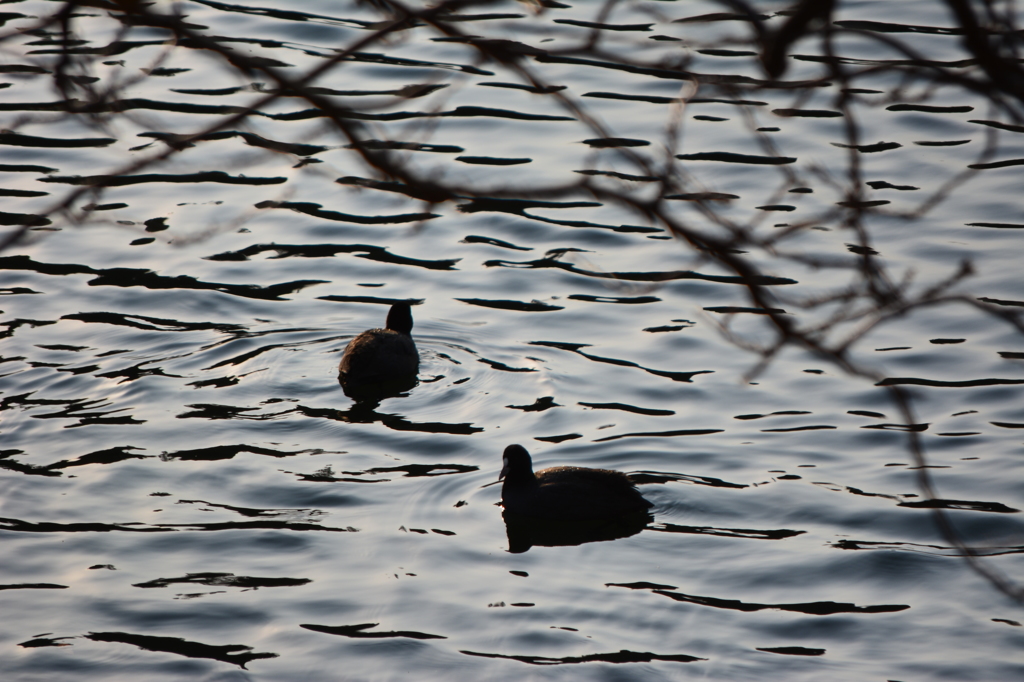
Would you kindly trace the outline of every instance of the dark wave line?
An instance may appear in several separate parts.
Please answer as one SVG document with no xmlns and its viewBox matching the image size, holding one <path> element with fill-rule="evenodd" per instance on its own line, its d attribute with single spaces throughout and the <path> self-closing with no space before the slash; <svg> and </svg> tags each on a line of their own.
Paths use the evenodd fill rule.
<svg viewBox="0 0 1024 682">
<path fill-rule="evenodd" d="M 815 55 L 806 55 L 794 54 L 790 57 L 795 60 L 817 63 L 854 65 L 878 67 L 898 67 L 913 66 L 951 69 L 966 68 L 975 66 L 979 63 L 977 59 L 941 60 L 917 59 L 872 59 Z M 914 109 L 898 109 L 896 111 L 914 111 Z M 916 105 L 893 105 L 903 107 L 912 107 Z M 963 111 L 970 111 L 974 107 L 968 107 Z M 962 113 L 960 112 L 936 112 L 940 113 Z"/>
<path fill-rule="evenodd" d="M 0 225 L 9 226 L 27 226 L 40 227 L 52 224 L 50 219 L 41 215 L 6 212 L 0 211 Z"/>
<path fill-rule="evenodd" d="M 266 115 L 243 106 L 223 105 L 206 105 L 177 102 L 165 102 L 142 98 L 131 98 L 127 99 L 98 101 L 68 100 L 61 100 L 50 102 L 0 102 L 0 111 L 30 111 L 87 114 L 120 113 L 135 109 L 163 111 L 201 115 L 215 115 L 222 116 L 249 113 L 257 115 Z M 162 40 L 155 44 L 163 44 Z"/>
<path fill-rule="evenodd" d="M 915 33 L 937 35 L 963 35 L 965 31 L 961 28 L 952 28 L 923 26 L 864 20 L 837 20 L 832 23 L 842 28 L 884 33 Z"/>
<path fill-rule="evenodd" d="M 476 427 L 469 423 L 417 422 L 411 422 L 400 416 L 381 413 L 358 403 L 347 411 L 328 408 L 315 408 L 298 405 L 293 411 L 308 417 L 326 419 L 349 423 L 371 423 L 378 422 L 388 428 L 398 431 L 409 431 L 431 433 L 443 433 L 455 435 L 470 435 L 484 431 L 482 427 Z"/>
<path fill-rule="evenodd" d="M 161 529 L 175 529 L 201 531 L 241 530 L 278 530 L 301 531 L 359 532 L 359 529 L 350 526 L 345 528 L 324 526 L 314 523 L 307 523 L 270 520 L 252 521 L 212 522 L 214 523 L 154 524 Z"/>
<path fill-rule="evenodd" d="M 629 233 L 650 234 L 663 233 L 665 230 L 661 228 L 629 225 L 611 225 L 579 220 L 568 220 L 543 217 L 524 212 L 519 214 L 528 219 L 549 224 L 575 228 L 586 228 L 605 229 L 620 233 Z"/>
<path fill-rule="evenodd" d="M 904 145 L 893 142 L 880 142 L 872 144 L 854 145 L 832 142 L 831 145 L 839 148 L 852 149 L 862 153 L 875 153 L 900 148 Z"/>
<path fill-rule="evenodd" d="M 483 165 L 504 166 L 521 165 L 533 162 L 531 158 L 509 158 L 482 156 L 458 156 L 455 160 L 462 163 L 473 165 Z"/>
<path fill-rule="evenodd" d="M 1024 384 L 1024 379 L 998 379 L 994 378 L 959 381 L 947 381 L 913 378 L 886 378 L 874 385 L 879 386 L 910 385 L 916 385 L 934 387 L 973 387 L 1003 385 L 1015 385 Z"/>
<path fill-rule="evenodd" d="M 538 62 L 589 66 L 673 80 L 696 80 L 701 83 L 725 85 L 754 85 L 798 88 L 799 87 L 821 87 L 822 83 L 815 81 L 795 81 L 787 82 L 767 81 L 746 76 L 725 74 L 701 74 L 682 70 L 651 67 L 560 55 L 542 54 L 534 57 Z"/>
<path fill-rule="evenodd" d="M 533 250 L 533 247 L 518 246 L 509 242 L 494 238 L 474 235 L 467 235 L 460 243 L 481 243 L 508 249 L 522 251 L 528 251 Z"/>
<path fill-rule="evenodd" d="M 559 443 L 580 438 L 582 438 L 582 434 L 574 433 L 570 433 L 568 434 L 564 434 L 548 436 L 536 437 L 533 439 L 542 442 Z"/>
<path fill-rule="evenodd" d="M 584 656 L 555 658 L 542 656 L 524 655 L 510 655 L 460 650 L 460 653 L 471 656 L 496 659 L 510 659 L 534 665 L 546 665 L 575 664 L 591 662 L 618 663 L 646 663 L 655 661 L 690 662 L 707 660 L 707 659 L 681 654 L 670 655 L 657 654 L 649 652 L 636 652 L 623 649 L 617 652 L 589 654 Z"/>
<path fill-rule="evenodd" d="M 118 446 L 84 454 L 72 460 L 61 460 L 45 467 L 49 470 L 56 470 L 74 467 L 101 464 L 110 464 L 133 459 L 146 459 L 154 456 L 137 454 L 131 451 L 145 449 L 133 446 Z"/>
<path fill-rule="evenodd" d="M 755 612 L 765 610 L 779 610 L 820 616 L 840 614 L 873 613 L 891 613 L 909 609 L 910 605 L 882 605 L 860 606 L 850 603 L 839 603 L 831 601 L 800 603 L 764 604 L 686 594 L 672 591 L 656 589 L 652 592 L 677 601 L 690 603 L 722 609 L 746 612 Z"/>
<path fill-rule="evenodd" d="M 770 653 L 774 653 L 782 655 L 807 656 L 820 656 L 826 653 L 826 649 L 816 648 L 809 648 L 798 646 L 788 646 L 786 647 L 757 647 L 755 650 Z"/>
<path fill-rule="evenodd" d="M 651 30 L 653 24 L 612 24 L 586 21 L 569 19 L 555 19 L 552 23 L 559 24 L 568 25 L 599 30 L 647 32 Z"/>
<path fill-rule="evenodd" d="M 689 430 L 679 430 L 656 432 L 636 432 L 617 435 L 596 439 L 592 442 L 605 442 L 620 439 L 634 437 L 673 437 L 682 436 L 705 435 L 723 432 L 723 429 L 691 429 Z"/>
<path fill-rule="evenodd" d="M 196 173 L 174 174 L 112 175 L 78 176 L 51 176 L 37 179 L 38 182 L 57 183 L 81 186 L 110 187 L 117 187 L 148 183 L 213 183 L 257 186 L 283 184 L 288 180 L 284 177 L 268 177 L 232 176 L 222 171 L 205 171 Z"/>
<path fill-rule="evenodd" d="M 659 104 L 668 104 L 681 101 L 680 97 L 672 97 L 641 95 L 629 95 L 620 93 L 600 92 L 589 92 L 581 96 L 588 97 L 620 100 L 625 101 L 640 101 Z M 767 102 L 758 101 L 715 98 L 699 98 L 687 99 L 687 104 L 715 103 L 742 106 L 768 106 Z"/>
<path fill-rule="evenodd" d="M 439 214 L 425 213 L 418 213 L 377 216 L 363 216 L 322 209 L 322 205 L 310 202 L 297 202 L 265 200 L 254 205 L 258 209 L 287 209 L 315 217 L 320 219 L 361 224 L 391 224 L 424 221 L 439 217 Z"/>
<path fill-rule="evenodd" d="M 470 117 L 486 117 L 528 121 L 576 121 L 571 117 L 555 115 L 533 114 L 509 110 L 469 105 L 456 107 L 453 111 L 439 112 L 411 112 L 369 113 L 350 110 L 335 109 L 330 114 L 320 109 L 309 109 L 278 114 L 264 114 L 267 118 L 283 121 L 294 121 L 333 116 L 347 119 L 381 121 L 397 121 L 421 118 Z M 0 106 L 0 112 L 4 107 Z"/>
<path fill-rule="evenodd" d="M 680 154 L 675 157 L 681 160 L 695 160 L 716 161 L 728 163 L 737 163 L 757 165 L 784 165 L 794 163 L 798 160 L 794 157 L 789 157 L 754 155 L 734 153 L 730 152 L 700 152 L 702 153 Z"/>
<path fill-rule="evenodd" d="M 970 501 L 945 499 L 931 499 L 925 500 L 899 503 L 898 506 L 911 508 L 934 509 L 947 509 L 977 511 L 997 513 L 1019 513 L 1019 510 L 997 502 Z"/>
<path fill-rule="evenodd" d="M 219 646 L 190 641 L 176 637 L 142 635 L 120 632 L 91 632 L 83 637 L 98 642 L 113 642 L 131 644 L 148 651 L 171 653 L 190 658 L 199 658 L 216 660 L 236 665 L 244 669 L 247 663 L 259 659 L 277 658 L 279 654 L 271 653 L 251 653 L 252 647 L 241 645 L 227 645 Z"/>
<path fill-rule="evenodd" d="M 201 572 L 203 573 L 189 573 L 182 577 L 172 578 L 160 578 L 131 585 L 140 588 L 164 588 L 174 584 L 197 584 L 211 586 L 221 586 L 238 587 L 246 589 L 255 589 L 263 587 L 299 586 L 311 583 L 312 579 L 278 578 L 268 578 L 249 576 L 237 576 L 232 573 Z"/>
<path fill-rule="evenodd" d="M 605 403 L 579 402 L 577 404 L 594 409 L 604 409 L 619 410 L 627 412 L 651 416 L 670 416 L 676 414 L 674 410 L 668 410 L 648 408 L 644 408 L 617 402 Z"/>
<path fill-rule="evenodd" d="M 974 107 L 966 105 L 956 106 L 945 106 L 901 103 L 892 105 L 886 107 L 886 111 L 903 112 L 942 113 L 966 113 L 973 111 Z"/>
<path fill-rule="evenodd" d="M 48 533 L 57 532 L 109 532 L 113 531 L 136 532 L 173 532 L 170 528 L 155 527 L 140 523 L 113 524 L 90 522 L 64 523 L 52 522 L 30 522 L 17 519 L 5 518 L 0 518 L 0 530 L 16 532 Z"/>
<path fill-rule="evenodd" d="M 1024 133 L 1024 126 L 1004 123 L 995 121 L 985 120 L 969 120 L 968 123 L 978 124 L 987 126 L 1010 132 Z"/>
<path fill-rule="evenodd" d="M 844 116 L 842 112 L 830 110 L 804 109 L 786 108 L 781 108 L 777 109 L 773 109 L 772 113 L 781 117 L 797 117 L 820 118 L 836 118 Z"/>
<path fill-rule="evenodd" d="M 703 55 L 710 56 L 731 58 L 734 57 L 738 58 L 757 57 L 759 53 L 748 50 L 738 50 L 715 48 L 705 48 L 703 49 L 697 49 L 696 52 Z"/>
<path fill-rule="evenodd" d="M 984 297 L 979 297 L 979 300 L 983 302 L 1001 306 L 1024 307 L 1024 301 L 1006 300 Z"/>
<path fill-rule="evenodd" d="M 527 212 L 532 208 L 566 209 L 571 208 L 597 208 L 603 205 L 596 202 L 554 202 L 526 199 L 499 199 L 492 197 L 474 197 L 467 203 L 458 205 L 459 212 L 468 213 L 475 213 L 483 211 L 493 211 L 497 213 L 506 213 L 541 222 L 568 227 L 595 227 L 599 229 L 609 229 L 616 232 L 627 232 L 648 233 L 665 232 L 662 227 L 646 227 L 635 225 L 610 225 L 584 220 L 565 220 L 537 215 Z M 587 174 L 594 174 L 589 171 L 576 171 Z M 558 255 L 564 254 L 566 250 L 559 250 Z M 549 252 L 548 257 L 554 252 Z M 568 249 L 571 251 L 579 249 Z"/>
<path fill-rule="evenodd" d="M 477 85 L 485 87 L 493 87 L 507 89 L 512 89 L 525 91 L 534 94 L 550 94 L 565 90 L 567 86 L 537 86 L 526 84 L 499 82 L 482 82 Z M 538 51 L 540 54 L 542 51 Z"/>
<path fill-rule="evenodd" d="M 718 478 L 683 474 L 647 471 L 642 471 L 629 474 L 629 478 L 638 485 L 656 483 L 656 484 L 680 481 L 684 481 L 704 486 L 736 489 L 741 489 L 749 487 L 748 485 L 729 482 Z"/>
<path fill-rule="evenodd" d="M 469 202 L 457 205 L 458 210 L 464 213 L 487 212 L 499 212 L 530 217 L 526 212 L 528 209 L 535 208 L 566 209 L 571 208 L 596 208 L 604 205 L 600 203 L 589 201 L 574 201 L 562 202 L 527 199 L 483 197 L 473 197 Z"/>
<path fill-rule="evenodd" d="M 737 195 L 718 192 L 693 192 L 689 193 L 684 193 L 669 195 L 663 197 L 667 200 L 696 201 L 727 201 L 741 198 Z"/>
<path fill-rule="evenodd" d="M 0 518 L 0 530 L 16 532 L 45 533 L 102 532 L 137 532 L 142 533 L 173 532 L 183 530 L 206 531 L 235 530 L 278 530 L 303 531 L 358 532 L 358 529 L 351 527 L 342 528 L 325 526 L 312 523 L 301 523 L 273 520 L 209 523 L 165 524 L 146 524 L 139 522 L 132 522 L 120 524 L 113 523 L 87 522 L 64 523 L 54 522 L 30 522 L 18 519 Z"/>
<path fill-rule="evenodd" d="M 663 299 L 653 296 L 625 297 L 599 296 L 580 294 L 573 294 L 566 297 L 570 300 L 577 300 L 591 302 L 623 304 L 642 304 L 658 302 Z"/>
<path fill-rule="evenodd" d="M 179 419 L 237 420 L 264 421 L 275 419 L 288 415 L 295 410 L 286 410 L 274 413 L 263 413 L 257 412 L 261 407 L 251 407 L 206 403 L 186 404 L 191 411 L 183 412 L 174 416 Z M 239 364 L 279 346 L 266 346 L 261 348 L 224 361 L 206 369 L 211 369 L 228 364 Z"/>
<path fill-rule="evenodd" d="M 772 18 L 770 15 L 749 13 L 731 12 L 714 12 L 705 14 L 679 18 L 671 22 L 683 24 L 692 23 L 706 23 L 731 21 L 752 22 L 763 22 Z"/>
<path fill-rule="evenodd" d="M 420 185 L 411 185 L 394 181 L 384 181 L 354 176 L 345 176 L 335 180 L 337 184 L 362 187 L 377 190 L 398 193 L 429 203 L 439 203 L 451 198 L 447 194 L 434 188 Z M 460 147 L 455 149 L 462 151 Z"/>
<path fill-rule="evenodd" d="M 457 71 L 482 76 L 495 76 L 493 72 L 487 71 L 471 65 L 419 60 L 404 58 L 392 57 L 378 53 L 353 52 L 346 56 L 345 61 L 371 63 L 407 67 L 433 68 Z"/>
<path fill-rule="evenodd" d="M 540 412 L 563 405 L 555 402 L 553 396 L 545 396 L 539 397 L 531 404 L 525 405 L 507 405 L 504 407 L 511 409 L 517 409 L 526 412 Z"/>
<path fill-rule="evenodd" d="M 404 477 L 432 477 L 472 472 L 479 470 L 478 466 L 457 464 L 408 464 L 391 467 L 376 467 L 369 469 L 365 472 L 342 472 L 351 475 L 358 475 L 362 473 L 374 475 L 382 473 L 403 472 Z"/>
<path fill-rule="evenodd" d="M 802 415 L 811 414 L 811 411 L 797 410 L 785 410 L 781 411 L 778 411 L 767 414 L 747 414 L 734 416 L 734 419 L 741 420 L 752 420 L 775 416 L 781 416 Z"/>
<path fill-rule="evenodd" d="M 889 550 L 904 551 L 927 554 L 932 556 L 959 557 L 966 556 L 962 551 L 954 547 L 905 542 L 876 541 L 850 540 L 844 539 L 831 544 L 835 548 L 845 550 Z M 989 546 L 985 547 L 972 547 L 971 552 L 976 555 L 985 556 L 997 556 L 1024 553 L 1024 546 Z"/>
<path fill-rule="evenodd" d="M 354 638 L 369 638 L 373 639 L 386 638 L 408 638 L 421 640 L 436 639 L 448 639 L 444 636 L 412 631 L 391 631 L 365 632 L 369 628 L 376 627 L 380 623 L 365 623 L 354 625 L 332 626 L 312 624 L 300 624 L 298 627 L 317 632 Z"/>
<path fill-rule="evenodd" d="M 846 201 L 836 202 L 836 205 L 844 207 L 861 209 L 877 207 L 892 203 L 888 200 L 870 200 L 862 201 L 852 200 L 850 201 Z"/>
<path fill-rule="evenodd" d="M 887 430 L 907 432 L 923 432 L 927 430 L 931 424 L 927 423 L 913 424 L 902 424 L 884 423 L 882 424 L 874 424 L 862 426 L 860 427 L 864 429 Z"/>
<path fill-rule="evenodd" d="M 212 0 L 195 0 L 197 4 L 204 5 L 225 12 L 232 12 L 297 22 L 306 22 L 312 20 L 326 21 L 332 24 L 348 24 L 355 27 L 364 28 L 370 28 L 376 22 L 342 18 L 297 11 L 255 7 L 223 3 Z"/>
<path fill-rule="evenodd" d="M 455 300 L 469 304 L 483 307 L 507 310 L 513 310 L 525 312 L 550 312 L 564 309 L 565 307 L 543 303 L 538 301 L 526 302 L 511 300 L 498 300 L 471 298 L 456 298 Z"/>
<path fill-rule="evenodd" d="M 39 74 L 49 74 L 53 72 L 37 65 L 7 64 L 3 65 L 0 65 L 0 73 Z"/>
<path fill-rule="evenodd" d="M 587 97 L 627 101 L 635 101 L 646 102 L 656 104 L 668 104 L 682 101 L 680 97 L 672 97 L 645 95 L 628 95 L 619 93 L 601 92 L 589 92 L 582 95 L 583 97 Z"/>
<path fill-rule="evenodd" d="M 916 191 L 920 189 L 919 187 L 908 185 L 896 185 L 886 181 L 869 181 L 865 183 L 874 189 L 892 189 L 900 191 Z"/>
<path fill-rule="evenodd" d="M 0 171 L 5 172 L 22 172 L 47 173 L 57 172 L 57 169 L 44 166 L 28 164 L 0 164 Z"/>
<path fill-rule="evenodd" d="M 661 532 L 717 536 L 750 539 L 780 540 L 807 533 L 806 531 L 785 529 L 771 530 L 741 529 L 685 526 L 667 523 L 649 524 L 646 529 Z"/>
<path fill-rule="evenodd" d="M 7 396 L 0 400 L 0 410 L 5 410 L 15 406 L 23 407 L 42 406 L 59 406 L 63 408 L 55 412 L 31 415 L 37 419 L 79 419 L 78 424 L 70 424 L 65 428 L 71 428 L 94 424 L 143 424 L 146 420 L 138 420 L 129 415 L 107 416 L 125 411 L 130 408 L 115 409 L 104 412 L 97 411 L 87 412 L 84 411 L 108 406 L 110 403 L 104 399 L 32 399 L 29 394 Z M 0 458 L 0 468 L 6 468 L 23 473 L 54 476 L 61 475 L 43 467 L 21 464 L 15 461 Z M 96 370 L 97 366 L 93 365 L 85 368 L 65 369 L 57 371 L 69 371 L 78 374 Z M 5 451 L 0 453 L 8 457 L 21 451 Z"/>
<path fill-rule="evenodd" d="M 751 277 L 720 275 L 709 275 L 691 271 L 629 272 L 607 272 L 587 270 L 561 260 L 557 256 L 529 261 L 488 260 L 483 264 L 487 267 L 506 267 L 526 269 L 556 268 L 581 275 L 595 278 L 634 281 L 659 282 L 690 279 L 721 283 L 746 285 L 751 284 L 766 286 L 797 284 L 796 280 L 787 278 L 759 275 Z"/>
<path fill-rule="evenodd" d="M 438 20 L 453 23 L 479 21 L 508 20 L 525 18 L 527 15 L 511 13 L 492 13 L 474 14 L 470 15 L 466 14 L 460 14 L 449 12 L 438 14 Z"/>
<path fill-rule="evenodd" d="M 1006 160 L 987 163 L 968 164 L 969 169 L 981 170 L 988 169 L 995 169 L 1015 166 L 1024 165 L 1024 159 L 1010 159 Z"/>
<path fill-rule="evenodd" d="M 722 314 L 735 314 L 742 313 L 766 315 L 773 314 L 787 314 L 785 310 L 776 308 L 761 308 L 734 306 L 713 306 L 711 307 L 704 307 L 703 310 Z"/>
<path fill-rule="evenodd" d="M 535 372 L 539 369 L 527 367 L 523 368 L 511 366 L 501 362 L 482 357 L 478 358 L 478 362 L 485 364 L 499 371 L 516 372 Z"/>
<path fill-rule="evenodd" d="M 915 146 L 916 145 L 927 147 L 952 147 L 970 143 L 972 139 L 967 139 L 963 140 L 920 140 L 914 141 Z"/>
<path fill-rule="evenodd" d="M 387 151 L 391 150 L 414 151 L 419 151 L 435 153 L 460 153 L 466 150 L 462 147 L 451 145 L 443 145 L 414 142 L 406 142 L 385 140 L 369 139 L 345 146 L 349 149 L 361 149 L 373 151 Z"/>
<path fill-rule="evenodd" d="M 675 372 L 651 369 L 640 365 L 632 361 L 593 355 L 584 352 L 580 349 L 591 346 L 588 344 L 579 344 L 560 342 L 534 341 L 528 344 L 533 345 L 555 348 L 576 353 L 592 361 L 621 366 L 638 368 L 654 375 L 669 378 L 675 381 L 690 383 L 693 376 L 700 374 L 713 373 L 710 369 L 690 372 Z"/>
<path fill-rule="evenodd" d="M 303 156 L 310 156 L 328 150 L 326 146 L 297 143 L 291 143 L 268 139 L 250 132 L 240 131 L 219 131 L 196 137 L 174 133 L 152 132 L 139 133 L 138 137 L 149 137 L 163 142 L 177 150 L 194 147 L 196 141 L 214 141 L 241 137 L 248 145 L 256 147 Z"/>
<path fill-rule="evenodd" d="M 397 303 L 406 302 L 413 306 L 422 304 L 425 299 L 406 299 L 366 296 L 358 296 L 328 295 L 330 296 L 316 297 L 320 300 L 325 300 L 350 303 L 366 303 L 391 306 Z"/>
<path fill-rule="evenodd" d="M 87 323 L 98 323 L 129 327 L 152 331 L 167 331 L 178 332 L 211 330 L 226 333 L 238 333 L 246 331 L 246 326 L 234 324 L 205 322 L 186 322 L 164 318 L 156 318 L 139 315 L 110 312 L 92 312 L 90 313 L 74 313 L 62 316 L 61 320 L 75 320 Z"/>
<path fill-rule="evenodd" d="M 310 450 L 286 451 L 245 444 L 232 444 L 185 450 L 180 450 L 161 453 L 160 458 L 164 461 L 218 461 L 230 459 L 242 453 L 248 453 L 279 458 L 291 457 L 303 454 L 320 454 L 319 450 Z"/>
<path fill-rule="evenodd" d="M 202 505 L 207 508 L 223 509 L 250 518 L 270 518 L 301 515 L 307 517 L 315 517 L 323 512 L 314 509 L 292 508 L 273 508 L 265 509 L 240 507 L 224 504 L 214 503 L 203 500 L 193 500 L 179 499 L 176 504 L 191 504 Z M 306 452 L 314 454 L 320 454 L 324 451 L 311 450 Z M 203 509 L 204 512 L 212 509 Z"/>
<path fill-rule="evenodd" d="M 65 139 L 42 137 L 10 132 L 0 132 L 0 145 L 46 148 L 68 148 L 101 147 L 107 146 L 117 141 L 113 138 L 81 138 Z"/>
<path fill-rule="evenodd" d="M 340 253 L 355 253 L 358 257 L 379 262 L 413 266 L 436 270 L 455 270 L 454 265 L 462 259 L 423 260 L 406 257 L 390 253 L 386 248 L 373 245 L 358 244 L 352 245 L 327 244 L 294 245 L 272 243 L 268 244 L 255 244 L 240 250 L 225 252 L 206 257 L 207 260 L 218 261 L 245 261 L 256 255 L 272 250 L 278 254 L 273 258 L 285 258 L 292 257 L 315 258 L 332 257 Z"/>
</svg>

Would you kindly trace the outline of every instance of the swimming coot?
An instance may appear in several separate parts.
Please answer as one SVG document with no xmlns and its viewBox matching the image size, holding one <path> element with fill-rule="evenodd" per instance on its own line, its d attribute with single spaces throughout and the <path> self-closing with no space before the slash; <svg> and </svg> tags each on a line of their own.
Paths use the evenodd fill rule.
<svg viewBox="0 0 1024 682">
<path fill-rule="evenodd" d="M 410 305 L 406 301 L 392 305 L 386 320 L 386 328 L 370 329 L 359 334 L 348 345 L 339 364 L 340 378 L 343 384 L 367 384 L 392 381 L 415 376 L 418 371 L 418 353 L 410 335 L 413 325 Z"/>
<path fill-rule="evenodd" d="M 556 520 L 578 520 L 607 518 L 643 512 L 654 505 L 644 498 L 625 474 L 618 471 L 567 466 L 549 468 L 533 473 L 530 454 L 521 445 L 509 445 L 503 453 L 503 468 L 498 478 L 504 480 L 502 491 L 502 503 L 506 511 L 514 514 Z"/>
</svg>

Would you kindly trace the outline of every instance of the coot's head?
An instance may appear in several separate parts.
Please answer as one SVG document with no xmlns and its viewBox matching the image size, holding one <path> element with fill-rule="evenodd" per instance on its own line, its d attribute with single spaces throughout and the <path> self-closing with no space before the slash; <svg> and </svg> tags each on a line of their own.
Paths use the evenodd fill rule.
<svg viewBox="0 0 1024 682">
<path fill-rule="evenodd" d="M 389 311 L 386 322 L 386 328 L 403 334 L 410 335 L 413 327 L 413 321 L 410 304 L 403 301 L 394 304 Z"/>
<path fill-rule="evenodd" d="M 499 475 L 499 480 L 506 479 L 533 478 L 532 463 L 531 457 L 525 448 L 518 444 L 509 445 L 504 451 L 503 456 L 503 467 Z"/>
</svg>

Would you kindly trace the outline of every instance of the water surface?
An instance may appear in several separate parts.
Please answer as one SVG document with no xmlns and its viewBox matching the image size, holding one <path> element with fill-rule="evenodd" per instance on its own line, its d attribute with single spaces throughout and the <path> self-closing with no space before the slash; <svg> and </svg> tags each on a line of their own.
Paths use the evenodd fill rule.
<svg viewBox="0 0 1024 682">
<path fill-rule="evenodd" d="M 627 207 L 586 194 L 549 198 L 539 190 L 589 177 L 644 192 L 637 165 L 619 153 L 624 147 L 655 163 L 676 152 L 693 191 L 731 195 L 714 210 L 765 235 L 810 220 L 775 252 L 756 254 L 772 289 L 794 300 L 849 283 L 858 240 L 837 209 L 849 155 L 843 117 L 806 113 L 835 110 L 839 87 L 744 90 L 610 68 L 539 54 L 527 65 L 633 147 L 609 146 L 555 95 L 531 92 L 513 71 L 421 25 L 317 80 L 334 101 L 376 105 L 364 139 L 400 142 L 403 161 L 481 190 L 474 196 L 427 206 L 373 175 L 333 127 L 297 98 L 280 98 L 230 129 L 75 204 L 97 203 L 84 225 L 55 214 L 1 254 L 0 509 L 3 679 L 565 679 L 1010 680 L 1024 673 L 1021 607 L 969 568 L 933 525 L 937 505 L 991 568 L 1020 580 L 1022 566 L 1021 338 L 1011 327 L 962 302 L 920 309 L 873 330 L 851 349 L 851 359 L 908 389 L 916 413 L 910 426 L 882 388 L 802 350 L 788 349 L 752 378 L 757 358 L 722 335 L 721 322 L 756 345 L 774 337 L 734 274 Z M 1019 159 L 1022 144 L 980 97 L 944 87 L 927 98 L 887 99 L 898 76 L 885 70 L 857 82 L 879 92 L 856 100 L 866 199 L 891 202 L 862 216 L 885 267 L 921 290 L 947 278 L 969 257 L 975 272 L 955 290 L 1009 310 L 1019 308 L 1020 172 L 1015 165 L 979 169 L 936 209 L 913 221 L 903 216 L 970 164 Z M 198 49 L 167 47 L 165 32 L 139 28 L 122 37 L 106 10 L 83 7 L 79 28 L 88 48 L 131 39 L 93 64 L 101 86 L 127 82 L 119 96 L 137 106 L 104 129 L 82 116 L 43 116 L 35 104 L 53 101 L 54 52 L 31 33 L 6 44 L 5 64 L 43 69 L 2 69 L 4 126 L 39 139 L 1 138 L 4 214 L 41 215 L 86 176 L 109 174 L 163 148 L 169 134 L 192 134 L 272 88 L 261 78 L 244 79 Z M 628 470 L 656 508 L 646 529 L 618 540 L 511 551 L 495 485 L 502 449 L 515 441 L 529 448 L 538 467 L 567 464 Z M 280 14 L 270 2 L 182 4 L 190 22 L 295 75 L 370 32 L 373 10 L 344 2 L 303 3 L 302 14 Z M 608 49 L 706 74 L 763 78 L 739 21 L 675 22 L 722 9 L 712 3 L 638 2 L 617 7 L 600 33 Z M 418 387 L 374 404 L 352 402 L 337 383 L 337 361 L 354 334 L 382 323 L 390 301 L 412 299 L 421 364 Z M 465 34 L 511 39 L 553 53 L 585 41 L 598 12 L 589 2 L 535 13 L 523 2 L 466 9 Z M 840 19 L 951 27 L 938 2 L 845 5 Z M 933 60 L 964 59 L 957 37 L 925 32 L 905 38 Z M 905 438 L 909 427 L 922 439 L 938 499 L 925 500 Z M 54 9 L 51 3 L 11 2 L 7 29 L 21 29 Z M 844 57 L 886 59 L 869 35 L 844 39 Z M 680 197 L 678 219 L 716 230 L 692 200 Z M 793 57 L 787 81 L 820 76 L 820 62 Z M 666 128 L 678 113 L 683 125 L 677 149 L 665 150 Z M 844 268 L 798 262 L 791 254 L 833 259 Z M 778 166 L 724 154 L 797 159 Z M 826 318 L 827 309 L 786 311 L 806 320 Z M 523 187 L 518 202 L 487 197 Z M 767 127 L 771 154 L 753 133 Z M 997 151 L 979 162 L 990 134 Z"/>
</svg>

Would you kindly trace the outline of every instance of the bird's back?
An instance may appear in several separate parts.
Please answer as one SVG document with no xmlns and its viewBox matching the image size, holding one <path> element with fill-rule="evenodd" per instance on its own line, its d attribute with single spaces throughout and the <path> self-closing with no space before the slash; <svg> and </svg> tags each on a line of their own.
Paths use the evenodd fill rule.
<svg viewBox="0 0 1024 682">
<path fill-rule="evenodd" d="M 387 329 L 377 329 L 365 330 L 351 341 L 345 351 L 339 366 L 339 371 L 345 382 L 367 383 L 392 379 L 416 374 L 418 370 L 418 355 L 414 343 L 409 335 Z"/>
<path fill-rule="evenodd" d="M 617 471 L 566 466 L 545 469 L 536 473 L 536 486 L 510 491 L 507 495 L 503 489 L 503 501 L 506 509 L 514 513 L 530 516 L 567 520 L 606 518 L 632 513 L 645 511 L 653 505 L 643 497 L 626 475 Z"/>
</svg>

